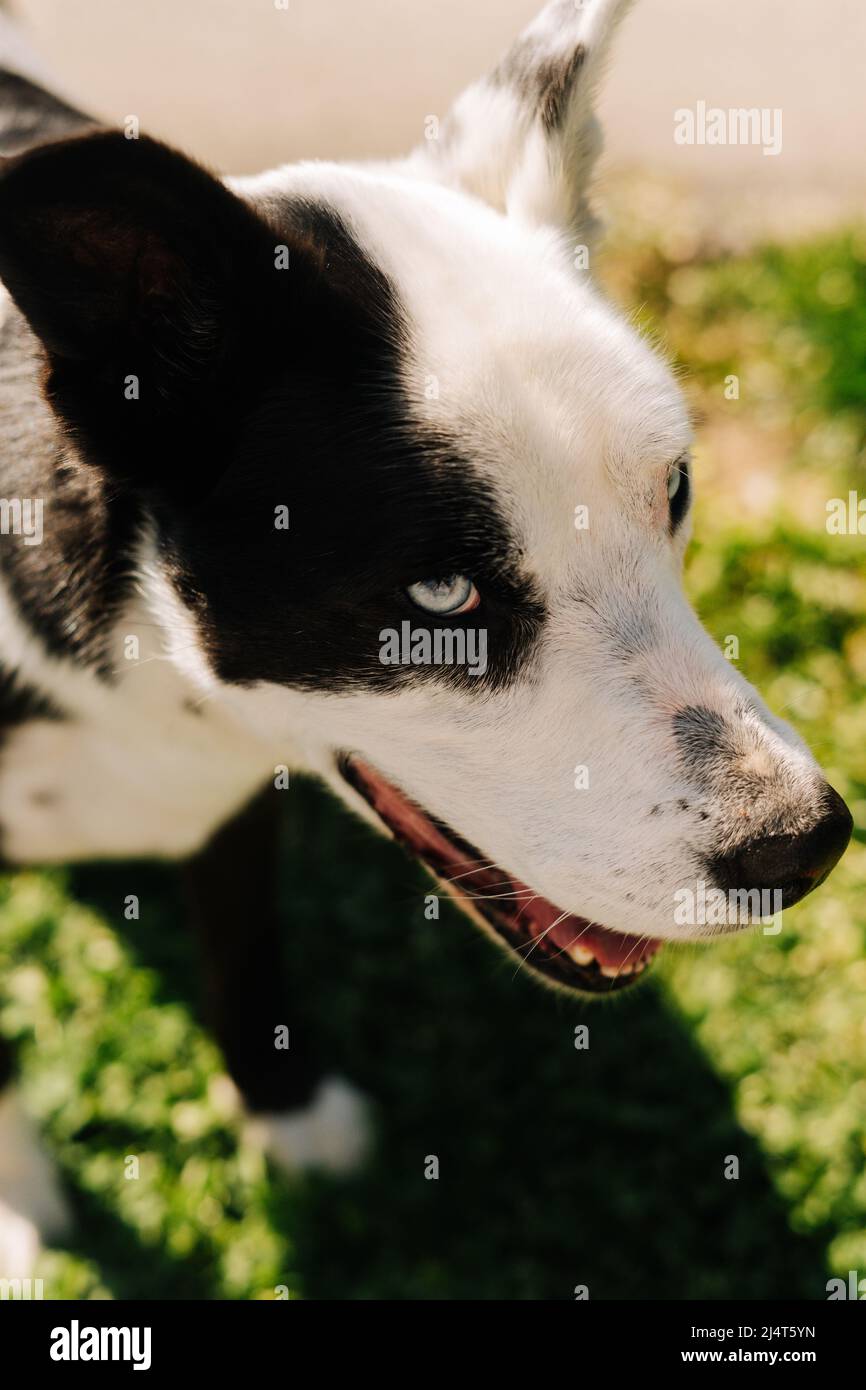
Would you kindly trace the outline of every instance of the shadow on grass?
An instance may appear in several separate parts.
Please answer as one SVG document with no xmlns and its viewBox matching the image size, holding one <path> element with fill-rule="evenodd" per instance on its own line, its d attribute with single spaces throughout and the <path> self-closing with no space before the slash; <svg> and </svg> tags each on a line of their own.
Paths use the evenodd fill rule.
<svg viewBox="0 0 866 1390">
<path fill-rule="evenodd" d="M 461 1298 L 572 1299 L 576 1285 L 588 1285 L 590 1298 L 823 1298 L 826 1275 L 822 1239 L 793 1234 L 758 1147 L 736 1124 L 727 1090 L 652 985 L 604 1005 L 580 1006 L 540 990 L 444 903 L 440 921 L 424 920 L 429 881 L 395 849 L 343 815 L 317 789 L 297 782 L 289 799 L 284 887 L 289 965 L 296 1000 L 291 1019 L 315 1030 L 330 1065 L 351 1077 L 375 1099 L 380 1118 L 377 1152 L 365 1173 L 344 1184 L 322 1178 L 274 1186 L 272 1216 L 290 1235 L 304 1294 L 314 1298 Z M 195 999 L 192 945 L 182 927 L 174 876 L 147 866 L 139 879 L 144 914 L 125 934 L 140 960 L 159 971 L 164 998 Z M 154 1296 L 201 1297 L 210 1281 L 205 1271 L 172 1274 L 118 1242 L 108 1213 L 88 1212 L 84 1227 L 107 1241 L 119 1296 L 145 1296 L 152 1275 Z M 130 892 L 128 868 L 76 870 L 70 890 L 116 921 L 120 887 Z M 575 1050 L 574 1029 L 588 1024 L 590 1048 Z M 723 1177 L 728 1155 L 739 1158 L 739 1180 Z M 122 1269 L 144 1258 L 145 1266 L 130 1282 Z M 431 1155 L 439 1161 L 438 1180 L 424 1178 Z"/>
</svg>

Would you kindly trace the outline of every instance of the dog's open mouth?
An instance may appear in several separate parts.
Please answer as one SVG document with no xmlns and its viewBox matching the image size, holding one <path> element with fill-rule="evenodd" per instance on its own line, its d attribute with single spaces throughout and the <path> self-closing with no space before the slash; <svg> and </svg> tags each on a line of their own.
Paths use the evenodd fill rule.
<svg viewBox="0 0 866 1390">
<path fill-rule="evenodd" d="M 659 941 L 616 932 L 561 910 L 493 863 L 444 824 L 427 813 L 367 763 L 352 754 L 342 754 L 337 762 L 342 776 L 368 803 L 396 839 L 426 864 L 465 911 L 514 952 L 525 965 L 561 987 L 600 995 L 629 986 L 641 975 L 661 945 Z"/>
</svg>

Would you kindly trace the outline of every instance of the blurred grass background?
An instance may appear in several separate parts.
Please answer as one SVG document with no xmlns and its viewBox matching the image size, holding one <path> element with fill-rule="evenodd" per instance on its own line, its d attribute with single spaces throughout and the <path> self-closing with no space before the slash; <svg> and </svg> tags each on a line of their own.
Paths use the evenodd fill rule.
<svg viewBox="0 0 866 1390">
<path fill-rule="evenodd" d="M 866 487 L 866 231 L 854 229 L 800 244 L 725 255 L 654 195 L 619 217 L 604 268 L 608 287 L 680 363 L 701 423 L 695 465 L 697 500 L 687 587 L 713 636 L 739 638 L 739 667 L 805 736 L 856 816 L 855 843 L 825 889 L 788 913 L 779 938 L 750 933 L 709 949 L 668 950 L 647 985 L 607 1006 L 582 1007 L 539 991 L 448 907 L 437 924 L 423 919 L 427 880 L 414 865 L 299 780 L 288 797 L 284 885 L 291 969 L 333 1063 L 375 1098 L 379 1147 L 366 1171 L 349 1181 L 288 1181 L 267 1172 L 258 1153 L 243 1144 L 217 1051 L 195 1022 L 196 977 L 173 874 L 148 864 L 0 877 L 0 1029 L 23 1043 L 25 1094 L 62 1169 L 78 1219 L 70 1238 L 41 1258 L 47 1297 L 270 1298 L 281 1285 L 295 1298 L 568 1298 L 584 1283 L 593 1298 L 823 1298 L 830 1273 L 866 1272 L 866 582 L 863 538 L 827 534 L 826 501 Z M 122 922 L 126 894 L 141 896 L 141 921 Z M 574 1050 L 576 1024 L 590 1024 L 590 1050 Z M 440 1156 L 440 1181 L 424 1180 L 425 1155 Z M 740 1180 L 724 1179 L 726 1156 L 740 1157 Z M 124 1177 L 128 1155 L 141 1160 L 138 1180 Z M 739 399 L 725 397 L 728 377 L 738 378 Z"/>
</svg>

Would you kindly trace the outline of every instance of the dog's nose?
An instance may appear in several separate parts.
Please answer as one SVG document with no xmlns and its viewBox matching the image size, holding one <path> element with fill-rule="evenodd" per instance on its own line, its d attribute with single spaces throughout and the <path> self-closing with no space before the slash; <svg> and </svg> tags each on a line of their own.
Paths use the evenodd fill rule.
<svg viewBox="0 0 866 1390">
<path fill-rule="evenodd" d="M 782 892 L 782 908 L 796 903 L 824 880 L 838 861 L 849 842 L 853 825 L 851 814 L 842 798 L 828 786 L 825 791 L 823 813 L 817 824 L 809 831 L 799 834 L 765 836 L 745 843 L 727 855 L 716 857 L 712 862 L 712 870 L 719 887 L 727 891 L 739 889 L 778 891 Z"/>
</svg>

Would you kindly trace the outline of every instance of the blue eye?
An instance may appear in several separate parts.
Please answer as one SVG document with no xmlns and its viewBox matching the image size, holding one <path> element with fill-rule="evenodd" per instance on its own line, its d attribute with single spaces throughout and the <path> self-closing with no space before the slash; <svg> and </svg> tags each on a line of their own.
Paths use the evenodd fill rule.
<svg viewBox="0 0 866 1390">
<path fill-rule="evenodd" d="M 480 604 L 480 596 L 474 584 L 467 576 L 456 575 L 441 579 L 431 579 L 417 582 L 409 586 L 406 591 L 412 602 L 419 608 L 432 614 L 449 615 L 470 611 Z"/>
<path fill-rule="evenodd" d="M 688 463 L 687 459 L 682 459 L 673 465 L 668 476 L 667 490 L 671 528 L 674 532 L 681 522 L 688 508 L 690 496 L 690 479 Z"/>
</svg>

